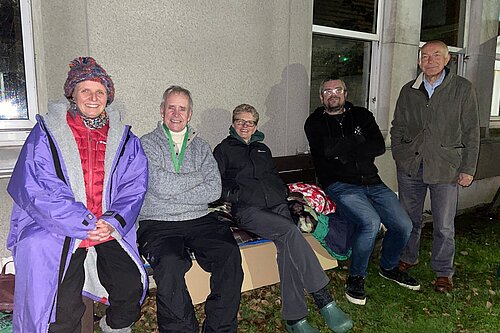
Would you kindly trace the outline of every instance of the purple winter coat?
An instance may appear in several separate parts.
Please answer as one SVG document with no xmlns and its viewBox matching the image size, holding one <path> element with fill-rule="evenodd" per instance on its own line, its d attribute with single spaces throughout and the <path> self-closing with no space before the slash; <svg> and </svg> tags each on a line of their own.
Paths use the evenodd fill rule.
<svg viewBox="0 0 500 333">
<path fill-rule="evenodd" d="M 86 199 L 82 168 L 79 153 L 71 131 L 66 122 L 67 104 L 52 109 L 44 118 L 37 116 L 37 123 L 29 135 L 21 151 L 7 189 L 14 201 L 7 247 L 12 251 L 16 270 L 16 281 L 14 311 L 14 333 L 47 332 L 49 324 L 55 320 L 55 305 L 60 271 L 65 273 L 73 252 L 81 241 L 87 237 L 87 232 L 95 228 L 97 219 L 85 206 Z M 137 250 L 135 222 L 140 210 L 147 187 L 147 160 L 139 140 L 120 120 L 119 113 L 107 108 L 110 119 L 105 161 L 105 182 L 103 192 L 103 208 L 105 212 L 101 218 L 113 226 L 115 230 L 112 235 L 135 262 L 141 273 L 143 285 L 143 302 L 147 288 L 148 279 Z M 90 248 L 85 264 L 86 277 L 83 294 L 98 300 L 109 296 L 97 277 L 95 249 Z M 53 140 L 53 156 L 49 138 Z M 60 173 L 56 171 L 55 165 L 60 165 Z"/>
</svg>

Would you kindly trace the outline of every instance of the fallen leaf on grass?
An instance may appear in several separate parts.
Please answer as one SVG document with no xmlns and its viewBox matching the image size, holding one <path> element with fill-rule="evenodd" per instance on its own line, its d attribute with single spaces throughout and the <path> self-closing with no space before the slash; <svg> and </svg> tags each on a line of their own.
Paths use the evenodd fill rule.
<svg viewBox="0 0 500 333">
<path fill-rule="evenodd" d="M 489 301 L 486 302 L 486 307 L 487 309 L 491 309 L 492 307 L 492 303 Z"/>
<path fill-rule="evenodd" d="M 466 256 L 468 255 L 468 252 L 466 251 L 461 251 L 460 254 Z"/>
<path fill-rule="evenodd" d="M 475 297 L 476 296 L 478 295 L 478 288 L 473 288 L 471 289 Z"/>
<path fill-rule="evenodd" d="M 492 283 L 488 278 L 486 281 L 486 285 L 491 286 L 492 284 Z"/>
<path fill-rule="evenodd" d="M 496 294 L 496 292 L 495 291 L 490 289 L 489 291 L 488 291 L 490 295 L 495 296 Z"/>
<path fill-rule="evenodd" d="M 266 311 L 260 307 L 255 305 L 251 305 L 249 308 L 254 311 L 261 313 L 266 313 Z"/>
</svg>

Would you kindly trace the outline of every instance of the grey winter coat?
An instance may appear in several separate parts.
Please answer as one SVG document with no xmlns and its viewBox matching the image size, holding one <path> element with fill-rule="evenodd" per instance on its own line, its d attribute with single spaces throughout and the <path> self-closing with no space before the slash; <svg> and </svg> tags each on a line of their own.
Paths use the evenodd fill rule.
<svg viewBox="0 0 500 333">
<path fill-rule="evenodd" d="M 176 173 L 173 164 L 167 135 L 160 121 L 157 128 L 140 139 L 149 163 L 149 185 L 139 218 L 139 220 L 181 221 L 199 218 L 208 214 L 208 203 L 215 201 L 221 197 L 221 179 L 217 163 L 213 156 L 210 146 L 206 141 L 200 138 L 194 130 L 188 127 L 189 135 L 180 172 Z"/>
<path fill-rule="evenodd" d="M 423 85 L 423 74 L 407 84 L 402 88 L 398 99 L 390 132 L 392 153 L 398 169 L 412 177 L 416 176 L 419 166 L 423 162 L 423 181 L 428 184 L 447 183 L 456 183 L 459 173 L 475 174 L 480 144 L 478 106 L 475 90 L 469 80 L 448 72 L 443 82 L 436 89 L 430 99 Z"/>
</svg>

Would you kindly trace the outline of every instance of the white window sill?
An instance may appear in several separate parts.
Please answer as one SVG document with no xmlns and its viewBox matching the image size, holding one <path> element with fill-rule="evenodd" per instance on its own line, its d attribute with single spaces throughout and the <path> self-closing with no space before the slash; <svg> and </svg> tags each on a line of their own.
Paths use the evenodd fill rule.
<svg viewBox="0 0 500 333">
<path fill-rule="evenodd" d="M 0 178 L 7 178 L 11 176 L 12 171 L 14 167 L 23 144 L 26 138 L 30 131 L 22 130 L 24 131 L 0 131 Z"/>
</svg>

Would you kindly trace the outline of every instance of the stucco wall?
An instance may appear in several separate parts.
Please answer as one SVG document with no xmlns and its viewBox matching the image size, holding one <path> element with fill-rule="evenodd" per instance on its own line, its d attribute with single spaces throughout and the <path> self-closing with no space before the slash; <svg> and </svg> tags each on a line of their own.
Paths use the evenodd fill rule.
<svg viewBox="0 0 500 333">
<path fill-rule="evenodd" d="M 226 1 L 171 2 L 150 1 L 146 7 L 142 2 L 104 1 L 90 0 L 81 2 L 76 8 L 67 1 L 43 2 L 41 7 L 44 60 L 37 65 L 45 67 L 45 76 L 38 79 L 46 81 L 48 99 L 60 98 L 70 59 L 83 54 L 94 56 L 113 77 L 116 87 L 115 105 L 121 108 L 125 122 L 131 123 L 136 134 L 141 135 L 153 129 L 159 119 L 159 106 L 163 91 L 171 84 L 180 84 L 191 90 L 194 100 L 194 112 L 192 124 L 213 146 L 226 136 L 230 122 L 230 113 L 235 106 L 244 102 L 254 105 L 261 114 L 260 128 L 268 136 L 266 141 L 276 155 L 285 155 L 306 149 L 302 128 L 308 109 L 311 25 L 312 5 L 298 0 L 291 1 L 285 0 L 261 2 L 249 1 L 230 2 Z"/>
</svg>

